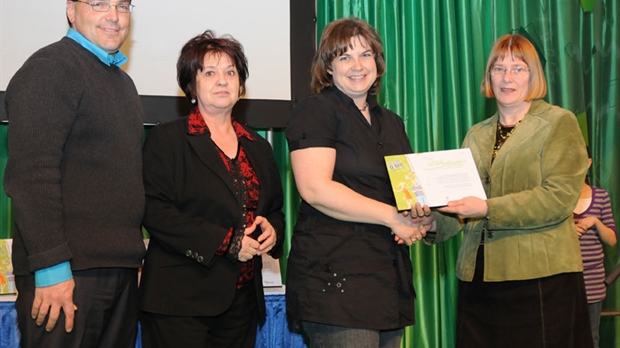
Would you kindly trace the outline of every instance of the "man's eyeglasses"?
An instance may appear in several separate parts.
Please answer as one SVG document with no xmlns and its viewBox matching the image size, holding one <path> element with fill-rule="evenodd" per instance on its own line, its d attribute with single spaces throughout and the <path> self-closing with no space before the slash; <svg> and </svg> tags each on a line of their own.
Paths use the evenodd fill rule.
<svg viewBox="0 0 620 348">
<path fill-rule="evenodd" d="M 107 12 L 112 8 L 110 7 L 115 7 L 119 13 L 130 13 L 135 6 L 128 2 L 121 2 L 115 5 L 110 4 L 109 2 L 99 1 L 94 1 L 90 2 L 78 0 L 73 0 L 74 2 L 78 2 L 90 5 L 94 11 L 101 12 Z"/>
<path fill-rule="evenodd" d="M 526 68 L 517 66 L 510 69 L 508 69 L 504 67 L 498 66 L 493 66 L 495 67 L 491 67 L 490 71 L 491 75 L 498 77 L 499 76 L 503 76 L 505 75 L 508 70 L 512 76 L 518 77 L 525 76 L 530 70 Z"/>
</svg>

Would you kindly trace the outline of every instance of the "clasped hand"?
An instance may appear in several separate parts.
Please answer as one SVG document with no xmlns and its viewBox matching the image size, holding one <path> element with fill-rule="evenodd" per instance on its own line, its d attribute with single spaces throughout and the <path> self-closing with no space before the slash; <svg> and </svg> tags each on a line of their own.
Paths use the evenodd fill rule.
<svg viewBox="0 0 620 348">
<path fill-rule="evenodd" d="M 262 216 L 257 216 L 253 224 L 244 230 L 244 236 L 242 240 L 242 246 L 238 256 L 238 261 L 245 262 L 251 259 L 255 256 L 260 256 L 270 251 L 275 245 L 277 241 L 277 235 L 275 230 L 266 218 Z M 262 231 L 262 232 L 257 239 L 252 238 L 252 235 L 259 225 Z"/>
<path fill-rule="evenodd" d="M 575 220 L 575 223 L 576 231 L 579 237 L 583 236 L 588 230 L 589 229 L 597 223 L 598 220 L 599 219 L 593 216 L 589 216 L 578 220 Z"/>
<path fill-rule="evenodd" d="M 427 231 L 431 230 L 434 222 L 434 218 L 431 214 L 431 209 L 427 205 L 421 206 L 418 202 L 416 205 L 412 207 L 410 211 L 405 211 L 400 214 L 398 219 L 399 225 L 392 228 L 392 232 L 395 236 L 393 237 L 398 244 L 405 244 L 409 246 L 418 242 L 426 235 Z"/>
</svg>

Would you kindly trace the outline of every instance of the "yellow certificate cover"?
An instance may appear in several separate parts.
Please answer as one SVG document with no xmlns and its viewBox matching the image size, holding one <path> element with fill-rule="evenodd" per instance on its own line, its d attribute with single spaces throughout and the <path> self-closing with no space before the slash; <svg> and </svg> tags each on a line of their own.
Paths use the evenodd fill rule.
<svg viewBox="0 0 620 348">
<path fill-rule="evenodd" d="M 421 205 L 427 205 L 432 208 L 446 205 L 448 201 L 460 199 L 469 196 L 474 196 L 486 200 L 486 195 L 476 168 L 473 157 L 469 148 L 453 150 L 447 150 L 421 153 L 384 156 L 398 210 L 408 210 L 419 201 Z"/>
</svg>

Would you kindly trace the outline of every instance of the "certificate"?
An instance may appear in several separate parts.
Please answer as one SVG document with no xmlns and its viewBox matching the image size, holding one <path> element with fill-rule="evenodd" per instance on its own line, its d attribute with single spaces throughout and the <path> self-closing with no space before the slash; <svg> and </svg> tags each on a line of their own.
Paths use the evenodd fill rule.
<svg viewBox="0 0 620 348">
<path fill-rule="evenodd" d="M 457 200 L 469 196 L 474 196 L 486 200 L 486 195 L 481 182 L 473 157 L 469 148 L 449 150 L 410 154 L 384 156 L 391 184 L 396 201 L 398 210 L 408 210 L 418 202 L 422 205 L 433 207 L 445 206 L 448 201 Z"/>
</svg>

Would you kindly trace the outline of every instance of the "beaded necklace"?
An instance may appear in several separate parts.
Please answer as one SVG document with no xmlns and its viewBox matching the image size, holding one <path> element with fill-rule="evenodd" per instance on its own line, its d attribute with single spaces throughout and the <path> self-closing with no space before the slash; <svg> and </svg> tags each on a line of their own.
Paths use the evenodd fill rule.
<svg viewBox="0 0 620 348">
<path fill-rule="evenodd" d="M 510 127 L 506 127 L 502 126 L 498 119 L 497 125 L 496 140 L 492 155 L 492 161 L 494 160 L 498 153 L 500 149 L 511 135 L 520 123 L 522 121 L 518 121 L 514 126 Z"/>
</svg>

